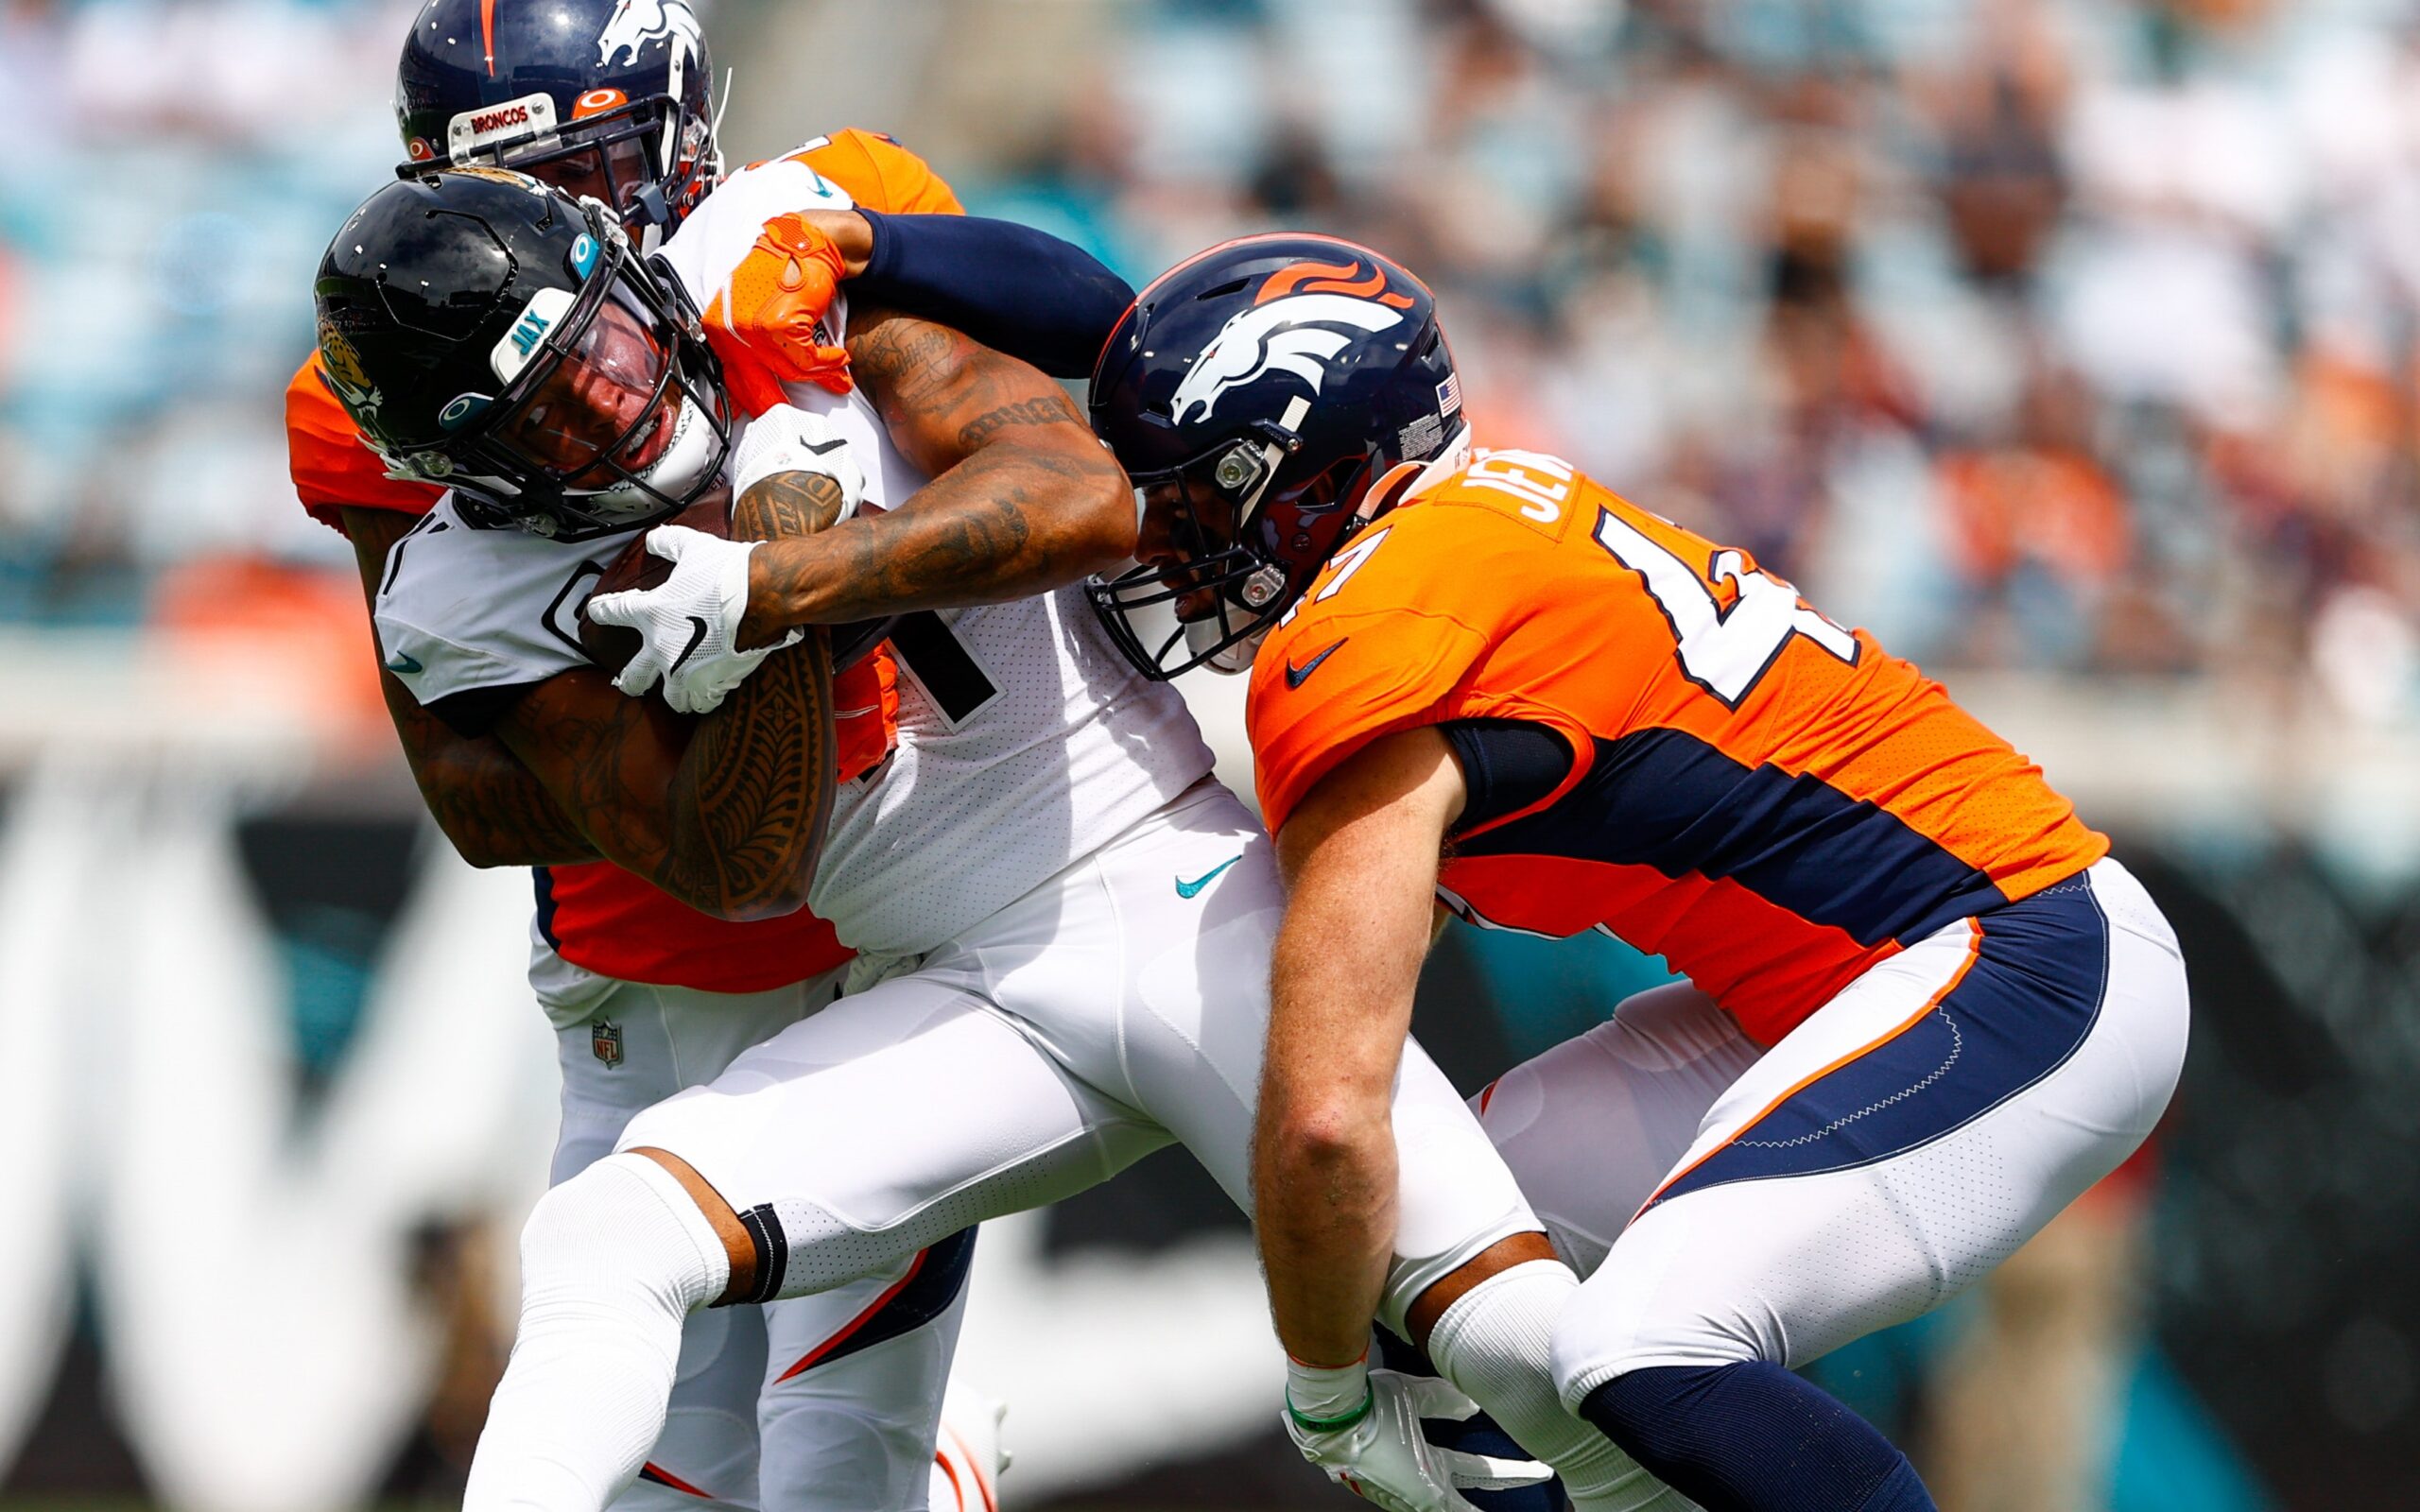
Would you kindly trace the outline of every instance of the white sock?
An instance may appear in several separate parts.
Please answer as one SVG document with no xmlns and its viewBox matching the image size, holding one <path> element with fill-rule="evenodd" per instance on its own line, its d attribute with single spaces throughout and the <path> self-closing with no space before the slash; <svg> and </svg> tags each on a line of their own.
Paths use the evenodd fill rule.
<svg viewBox="0 0 2420 1512">
<path fill-rule="evenodd" d="M 1653 1478 L 1604 1435 L 1562 1408 L 1549 1368 L 1551 1336 L 1556 1320 L 1578 1288 L 1577 1278 L 1560 1262 L 1541 1260 L 1522 1263 L 1479 1282 L 1444 1310 L 1426 1344 L 1428 1355 L 1444 1376 L 1495 1418 L 1495 1421 L 1531 1454 L 1552 1466 L 1562 1478 L 1576 1512 L 1687 1512 L 1695 1505 Z"/>
<path fill-rule="evenodd" d="M 598 1161 L 544 1195 L 521 1236 L 522 1304 L 515 1344 L 479 1440 L 464 1495 L 464 1512 L 599 1512 L 634 1479 L 663 1429 L 686 1314 L 720 1294 L 729 1283 L 729 1259 L 712 1225 L 670 1172 L 645 1156 L 619 1153 Z"/>
</svg>

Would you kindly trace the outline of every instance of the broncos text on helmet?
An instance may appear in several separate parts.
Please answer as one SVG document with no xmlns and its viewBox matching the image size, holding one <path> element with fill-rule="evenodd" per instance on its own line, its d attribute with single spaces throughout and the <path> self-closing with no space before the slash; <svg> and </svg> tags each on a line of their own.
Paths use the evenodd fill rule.
<svg viewBox="0 0 2420 1512">
<path fill-rule="evenodd" d="M 1459 383 L 1429 290 L 1393 261 L 1337 237 L 1279 232 L 1222 244 L 1178 266 L 1146 288 L 1109 337 L 1091 385 L 1091 421 L 1131 474 L 1147 513 L 1143 564 L 1090 590 L 1096 609 L 1123 653 L 1148 676 L 1163 679 L 1205 663 L 1229 673 L 1246 668 L 1259 641 L 1299 597 L 1321 567 L 1365 522 L 1395 470 L 1439 457 L 1461 435 Z M 1172 606 L 1179 623 L 1152 622 Z"/>
<path fill-rule="evenodd" d="M 397 70 L 396 111 L 407 155 L 399 176 L 440 166 L 482 163 L 527 171 L 578 197 L 594 198 L 610 206 L 647 250 L 714 186 L 723 167 L 713 129 L 711 64 L 701 24 L 687 0 L 427 0 L 411 26 Z"/>
<path fill-rule="evenodd" d="M 527 176 L 484 165 L 428 171 L 383 186 L 359 207 L 329 246 L 314 281 L 320 355 L 329 387 L 393 473 L 453 488 L 465 522 L 573 540 L 674 515 L 717 483 L 732 439 L 721 376 L 698 315 L 672 277 L 650 269 L 599 202 L 574 198 Z"/>
</svg>

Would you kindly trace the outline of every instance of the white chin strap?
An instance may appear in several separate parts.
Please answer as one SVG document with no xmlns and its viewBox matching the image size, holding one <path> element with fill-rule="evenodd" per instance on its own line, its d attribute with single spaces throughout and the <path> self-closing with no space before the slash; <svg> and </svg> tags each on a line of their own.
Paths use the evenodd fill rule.
<svg viewBox="0 0 2420 1512">
<path fill-rule="evenodd" d="M 583 504 L 601 519 L 616 523 L 639 521 L 662 512 L 663 504 L 648 488 L 666 497 L 683 497 L 699 485 L 715 457 L 713 428 L 696 404 L 684 392 L 674 424 L 674 434 L 663 455 L 639 476 L 647 488 L 625 482 L 582 496 Z"/>
</svg>

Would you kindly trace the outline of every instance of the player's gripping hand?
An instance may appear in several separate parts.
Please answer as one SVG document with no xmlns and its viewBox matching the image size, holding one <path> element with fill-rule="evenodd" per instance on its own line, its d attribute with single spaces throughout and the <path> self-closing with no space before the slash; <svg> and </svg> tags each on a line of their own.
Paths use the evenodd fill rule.
<svg viewBox="0 0 2420 1512">
<path fill-rule="evenodd" d="M 1423 1437 L 1422 1418 L 1464 1420 L 1477 1414 L 1478 1406 L 1444 1380 L 1380 1369 L 1369 1371 L 1361 1407 L 1326 1419 L 1305 1414 L 1289 1391 L 1284 1422 L 1298 1450 L 1334 1482 L 1391 1512 L 1476 1512 L 1461 1491 L 1506 1489 L 1541 1484 L 1553 1474 L 1545 1464 L 1438 1448 Z"/>
<path fill-rule="evenodd" d="M 800 642 L 805 631 L 796 628 L 774 644 L 742 651 L 735 641 L 748 603 L 748 557 L 762 541 L 726 541 L 683 525 L 661 525 L 647 536 L 647 551 L 674 564 L 668 577 L 657 587 L 593 596 L 584 612 L 597 624 L 625 627 L 637 631 L 643 644 L 614 679 L 616 688 L 632 696 L 642 696 L 662 679 L 666 702 L 679 713 L 709 713 L 772 652 Z"/>
<path fill-rule="evenodd" d="M 644 696 L 662 678 L 666 704 L 683 714 L 710 713 L 772 652 L 799 643 L 805 631 L 795 628 L 774 644 L 743 650 L 735 644 L 749 603 L 749 556 L 760 541 L 726 541 L 683 526 L 663 524 L 648 533 L 647 550 L 673 564 L 671 575 L 658 587 L 596 596 L 585 612 L 598 624 L 627 627 L 639 632 L 643 645 L 615 678 L 616 688 L 632 696 Z M 752 423 L 738 443 L 733 491 L 743 500 L 756 484 L 782 473 L 815 473 L 833 479 L 841 498 L 836 520 L 847 518 L 864 498 L 864 478 L 845 441 L 825 418 L 784 404 Z"/>
<path fill-rule="evenodd" d="M 848 393 L 853 386 L 844 347 L 828 342 L 824 318 L 848 269 L 842 251 L 810 212 L 779 215 L 764 223 L 755 244 L 702 314 L 708 340 L 721 360 L 730 390 L 752 414 L 760 414 L 783 402 L 782 382 L 812 383 L 835 393 Z"/>
</svg>

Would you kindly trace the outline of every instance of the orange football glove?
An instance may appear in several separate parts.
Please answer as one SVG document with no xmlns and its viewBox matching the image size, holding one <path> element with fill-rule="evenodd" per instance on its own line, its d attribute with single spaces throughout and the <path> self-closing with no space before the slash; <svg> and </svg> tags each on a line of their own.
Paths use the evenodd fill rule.
<svg viewBox="0 0 2420 1512">
<path fill-rule="evenodd" d="M 838 395 L 853 388 L 844 348 L 830 342 L 824 319 L 846 270 L 838 247 L 800 214 L 787 214 L 767 221 L 756 242 L 703 312 L 708 340 L 722 363 L 732 394 L 753 417 L 786 401 L 781 383 L 809 382 Z"/>
</svg>

